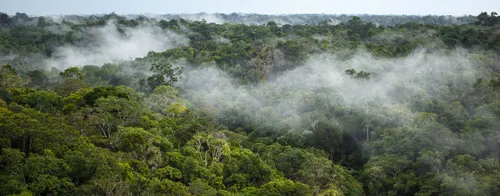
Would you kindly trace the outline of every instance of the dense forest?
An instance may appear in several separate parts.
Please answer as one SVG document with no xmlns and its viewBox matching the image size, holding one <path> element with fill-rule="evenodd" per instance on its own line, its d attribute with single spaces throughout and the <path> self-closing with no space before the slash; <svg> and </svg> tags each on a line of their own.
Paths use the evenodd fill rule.
<svg viewBox="0 0 500 196">
<path fill-rule="evenodd" d="M 0 14 L 0 195 L 340 195 L 499 195 L 500 184 L 500 15 L 484 12 L 476 16 L 453 17 L 449 16 L 294 15 L 216 14 L 145 16 L 121 16 L 113 13 L 102 15 L 46 17 L 18 13 L 14 15 Z"/>
<path fill-rule="evenodd" d="M 210 22 L 222 24 L 224 23 L 247 24 L 260 25 L 272 21 L 282 25 L 287 24 L 293 25 L 304 24 L 316 24 L 327 21 L 331 24 L 346 23 L 354 16 L 352 15 L 308 14 L 269 15 L 255 14 L 243 14 L 233 13 L 229 14 L 217 13 L 213 14 L 201 13 L 195 14 L 176 14 L 154 15 L 149 16 L 165 20 L 182 19 L 199 21 L 204 20 L 210 23 Z M 445 16 L 432 16 L 434 15 L 421 16 L 407 15 L 409 16 L 391 15 L 372 15 L 364 14 L 362 15 L 355 15 L 366 22 L 371 22 L 378 25 L 389 25 L 402 24 L 410 22 L 414 22 L 424 24 L 440 24 L 444 25 L 455 24 L 465 24 L 473 22 L 476 20 L 476 16 L 466 15 L 461 17 Z M 127 15 L 127 17 L 135 19 L 142 16 L 140 15 Z M 61 18 L 68 17 L 69 16 L 64 16 Z"/>
</svg>

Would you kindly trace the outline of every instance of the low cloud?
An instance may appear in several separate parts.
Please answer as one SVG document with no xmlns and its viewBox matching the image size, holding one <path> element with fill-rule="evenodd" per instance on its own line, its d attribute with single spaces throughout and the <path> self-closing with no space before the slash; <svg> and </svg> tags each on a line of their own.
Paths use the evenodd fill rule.
<svg viewBox="0 0 500 196">
<path fill-rule="evenodd" d="M 185 95 L 195 104 L 211 105 L 219 114 L 235 108 L 255 119 L 266 119 L 272 123 L 276 120 L 288 118 L 295 118 L 307 112 L 316 112 L 331 107 L 342 107 L 360 111 L 370 110 L 370 114 L 377 114 L 376 110 L 385 107 L 398 107 L 409 108 L 412 100 L 416 98 L 423 99 L 430 99 L 437 96 L 443 96 L 453 88 L 458 88 L 465 92 L 470 91 L 477 77 L 476 73 L 477 67 L 469 59 L 469 53 L 464 50 L 458 50 L 442 53 L 428 53 L 424 48 L 404 58 L 379 58 L 365 52 L 358 52 L 350 60 L 343 60 L 337 56 L 324 54 L 311 57 L 304 66 L 283 73 L 274 77 L 272 81 L 256 85 L 239 85 L 236 80 L 214 66 L 187 71 L 177 85 L 186 91 Z M 371 73 L 369 80 L 358 78 L 352 78 L 344 73 L 347 68 Z M 273 115 L 277 115 L 277 118 L 264 118 L 260 116 L 262 108 L 273 109 Z M 379 114 L 382 115 L 399 115 L 399 111 L 393 114 Z M 445 99 L 455 99 L 450 96 Z"/>
<path fill-rule="evenodd" d="M 144 24 L 134 28 L 120 27 L 111 21 L 106 26 L 93 28 L 91 30 L 91 42 L 81 46 L 69 45 L 55 48 L 55 51 L 51 58 L 44 61 L 44 63 L 48 68 L 55 67 L 59 69 L 64 69 L 72 66 L 91 65 L 100 65 L 107 63 L 132 59 L 145 56 L 148 52 L 152 51 L 161 52 L 171 48 L 187 45 L 188 41 L 182 36 L 169 31 L 165 31 L 158 27 L 153 25 Z"/>
</svg>

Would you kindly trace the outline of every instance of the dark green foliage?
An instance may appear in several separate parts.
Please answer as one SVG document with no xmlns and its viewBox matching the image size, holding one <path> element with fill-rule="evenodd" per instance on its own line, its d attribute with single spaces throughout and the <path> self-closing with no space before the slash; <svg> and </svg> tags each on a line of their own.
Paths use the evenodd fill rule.
<svg viewBox="0 0 500 196">
<path fill-rule="evenodd" d="M 236 14 L 215 14 L 231 23 L 217 24 L 204 21 L 190 21 L 174 16 L 169 21 L 139 16 L 131 18 L 112 13 L 99 16 L 64 16 L 60 22 L 48 17 L 31 17 L 20 12 L 12 16 L 0 13 L 0 102 L 0 195 L 497 195 L 500 190 L 500 132 L 500 64 L 499 15 L 484 12 L 477 16 L 455 17 L 453 22 L 446 16 L 351 16 L 307 15 L 273 16 L 251 14 L 244 16 L 260 23 L 256 25 L 239 24 L 243 16 Z M 122 37 L 127 29 L 139 28 L 145 24 L 155 25 L 164 30 L 185 36 L 186 45 L 162 51 L 150 52 L 144 57 L 99 65 L 80 65 L 62 70 L 42 67 L 43 58 L 53 57 L 58 46 L 79 46 L 92 44 L 91 28 L 99 28 L 114 23 Z M 431 58 L 433 54 L 447 53 L 458 48 L 469 49 L 466 55 L 471 70 L 464 70 L 458 64 L 439 71 L 426 84 L 414 89 L 412 78 L 393 71 L 393 77 L 408 78 L 399 83 L 383 84 L 392 87 L 382 100 L 363 99 L 363 95 L 379 91 L 361 92 L 362 87 L 378 81 L 390 66 L 369 67 L 350 66 L 356 51 L 364 51 L 374 61 L 391 58 L 403 70 L 404 60 L 416 54 Z M 302 88 L 293 90 L 272 86 L 277 78 L 324 55 L 337 55 L 339 62 L 328 69 L 339 69 L 341 78 L 347 86 L 342 93 L 325 87 L 312 90 Z M 216 104 L 204 96 L 211 93 L 203 83 L 200 91 L 195 93 L 180 88 L 182 66 L 189 71 L 217 68 L 233 78 L 232 85 L 245 90 L 265 86 L 249 92 L 259 103 L 246 100 L 238 103 Z M 63 27 L 68 28 L 64 33 L 51 31 Z M 469 83 L 456 83 L 452 78 L 458 78 Z M 283 25 L 273 21 L 290 22 Z M 337 19 L 341 24 L 330 24 Z M 418 48 L 426 48 L 418 54 Z"/>
<path fill-rule="evenodd" d="M 163 85 L 167 85 L 169 86 L 178 81 L 180 77 L 181 71 L 181 67 L 173 67 L 173 65 L 169 63 L 164 63 L 166 64 L 155 62 L 157 63 L 153 63 L 150 69 L 153 73 L 153 75 L 141 81 L 142 85 L 146 85 L 151 90 L 152 90 L 159 86 Z"/>
<path fill-rule="evenodd" d="M 129 99 L 132 95 L 130 91 L 128 91 L 128 89 L 124 87 L 107 86 L 105 87 L 97 87 L 83 96 L 83 100 L 84 99 L 86 104 L 89 105 L 93 106 L 98 98 L 105 98 L 111 96 L 117 97 L 118 98 Z"/>
<path fill-rule="evenodd" d="M 347 69 L 346 71 L 345 69 L 345 74 L 351 76 L 351 77 L 356 78 L 369 79 L 369 76 L 372 74 L 364 71 L 357 72 L 356 70 L 352 69 Z"/>
<path fill-rule="evenodd" d="M 498 16 L 497 12 L 491 12 L 491 13 L 489 16 L 487 12 L 481 12 L 477 17 L 477 22 L 474 24 L 478 25 L 489 26 L 493 26 L 497 24 L 500 24 L 500 16 Z"/>
</svg>

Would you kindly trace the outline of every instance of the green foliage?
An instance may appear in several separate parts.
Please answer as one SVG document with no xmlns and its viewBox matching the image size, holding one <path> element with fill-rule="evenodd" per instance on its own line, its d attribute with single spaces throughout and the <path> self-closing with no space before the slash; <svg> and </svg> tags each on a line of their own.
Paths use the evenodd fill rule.
<svg viewBox="0 0 500 196">
<path fill-rule="evenodd" d="M 56 113 L 61 108 L 62 102 L 62 97 L 51 91 L 33 91 L 32 89 L 22 88 L 10 88 L 9 91 L 9 96 L 11 101 L 21 105 L 26 105 L 30 107 L 38 110 L 42 112 L 51 113 Z"/>
<path fill-rule="evenodd" d="M 8 89 L 9 88 L 16 87 L 20 87 L 23 85 L 23 81 L 21 77 L 19 75 L 18 77 L 17 71 L 10 65 L 8 64 L 3 66 L 0 69 L 0 79 L 1 83 L 0 84 L 0 88 Z"/>
<path fill-rule="evenodd" d="M 265 184 L 257 191 L 257 195 L 270 195 L 274 196 L 285 195 L 310 195 L 309 191 L 306 185 L 288 180 L 279 180 L 277 179 Z"/>
<path fill-rule="evenodd" d="M 171 85 L 176 82 L 177 82 L 180 77 L 181 71 L 181 67 L 173 67 L 173 65 L 169 63 L 164 64 L 156 62 L 157 63 L 153 63 L 150 69 L 154 74 L 145 79 L 140 81 L 141 85 L 145 86 L 150 90 L 152 90 L 159 86 L 163 85 L 167 85 L 167 86 Z"/>
<path fill-rule="evenodd" d="M 138 16 L 133 19 L 112 13 L 101 16 L 63 16 L 61 21 L 46 17 L 31 17 L 20 12 L 12 16 L 0 12 L 0 55 L 7 56 L 1 60 L 0 82 L 0 195 L 498 195 L 500 188 L 500 132 L 500 95 L 498 14 L 482 12 L 478 17 L 467 16 L 454 18 L 435 16 L 352 16 L 304 15 L 282 16 L 247 15 L 260 23 L 256 25 L 230 23 L 218 24 L 180 19 L 162 20 Z M 74 65 L 64 70 L 43 68 L 45 58 L 57 59 L 57 46 L 77 47 L 91 45 L 95 36 L 90 29 L 103 27 L 110 23 L 114 24 L 122 36 L 127 36 L 126 29 L 140 28 L 144 25 L 155 25 L 166 31 L 185 35 L 184 46 L 149 53 L 144 57 L 99 65 Z M 365 51 L 370 58 L 398 64 L 387 77 L 407 78 L 397 71 L 409 68 L 399 65 L 419 54 L 432 61 L 432 54 L 448 53 L 457 48 L 468 48 L 465 65 L 474 71 L 465 70 L 458 65 L 437 71 L 426 85 L 415 87 L 415 78 L 382 85 L 368 92 L 360 91 L 360 87 L 381 81 L 390 66 L 365 64 L 370 67 L 352 65 L 356 52 Z M 277 77 L 302 70 L 297 69 L 323 56 L 337 55 L 340 63 L 332 65 L 331 69 L 344 70 L 347 87 L 341 91 L 325 88 L 307 89 L 307 85 L 317 85 L 316 80 L 295 90 L 273 85 Z M 182 65 L 188 70 L 219 69 L 234 79 L 232 86 L 245 90 L 259 87 L 251 93 L 251 99 L 243 99 L 236 103 L 215 104 L 207 88 L 195 92 L 180 88 L 195 83 L 200 75 L 181 81 Z M 238 14 L 215 14 L 229 21 L 242 20 Z M 382 100 L 372 100 L 368 95 L 387 89 Z M 291 23 L 283 25 L 273 21 L 287 21 L 299 16 L 304 24 Z M 330 78 L 320 78 L 319 82 L 329 82 Z M 417 47 L 426 49 L 418 54 Z M 331 19 L 342 22 L 334 25 Z"/>
<path fill-rule="evenodd" d="M 369 79 L 369 76 L 372 74 L 364 71 L 357 72 L 356 70 L 352 69 L 347 69 L 346 71 L 345 69 L 345 74 L 349 76 L 354 78 Z"/>
<path fill-rule="evenodd" d="M 497 24 L 500 24 L 500 16 L 495 12 L 491 12 L 490 16 L 487 12 L 481 12 L 477 17 L 477 22 L 475 23 L 476 25 L 493 26 Z"/>
</svg>

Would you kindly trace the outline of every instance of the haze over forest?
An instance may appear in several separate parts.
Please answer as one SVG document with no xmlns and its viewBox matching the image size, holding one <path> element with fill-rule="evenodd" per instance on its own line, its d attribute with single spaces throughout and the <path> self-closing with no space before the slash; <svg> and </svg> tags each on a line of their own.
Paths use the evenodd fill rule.
<svg viewBox="0 0 500 196">
<path fill-rule="evenodd" d="M 279 15 L 230 13 L 164 14 L 75 14 L 39 16 L 9 11 L 0 15 L 0 195 L 340 195 L 497 195 L 500 191 L 500 18 L 495 11 L 459 16 L 440 15 L 298 14 Z"/>
</svg>

